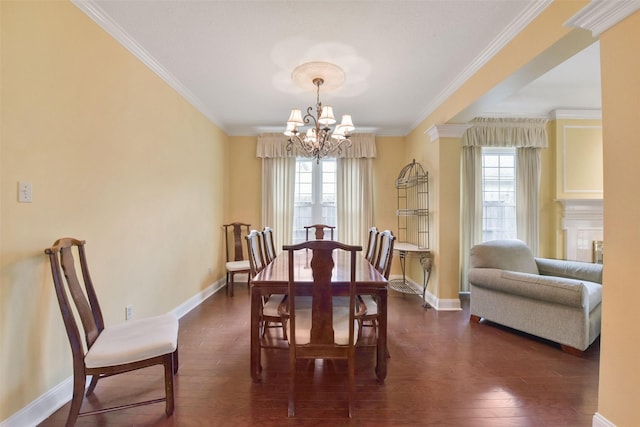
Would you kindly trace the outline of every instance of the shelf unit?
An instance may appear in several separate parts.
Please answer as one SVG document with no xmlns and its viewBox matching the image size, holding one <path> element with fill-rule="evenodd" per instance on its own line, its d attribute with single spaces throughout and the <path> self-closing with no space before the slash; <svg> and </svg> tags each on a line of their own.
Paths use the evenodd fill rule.
<svg viewBox="0 0 640 427">
<path fill-rule="evenodd" d="M 395 186 L 397 190 L 397 204 L 398 230 L 397 241 L 414 245 L 419 249 L 429 249 L 429 197 L 428 172 L 425 171 L 421 164 L 416 162 L 414 158 L 412 162 L 404 166 L 395 182 Z"/>
</svg>

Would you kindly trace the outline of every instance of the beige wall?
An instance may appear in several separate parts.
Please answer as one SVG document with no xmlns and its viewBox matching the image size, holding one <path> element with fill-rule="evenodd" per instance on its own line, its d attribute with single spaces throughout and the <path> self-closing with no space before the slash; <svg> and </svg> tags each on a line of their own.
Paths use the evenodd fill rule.
<svg viewBox="0 0 640 427">
<path fill-rule="evenodd" d="M 555 145 L 557 162 L 556 167 L 556 199 L 601 199 L 603 195 L 603 164 L 602 159 L 603 151 L 602 128 L 601 120 L 565 120 L 557 120 L 552 123 L 555 129 Z"/>
<path fill-rule="evenodd" d="M 227 137 L 70 2 L 21 2 L 1 1 L 0 5 L 2 50 L 0 148 L 1 168 L 0 249 L 0 421 L 5 419 L 71 376 L 71 355 L 53 288 L 48 262 L 42 251 L 59 237 L 70 236 L 86 239 L 90 266 L 107 324 L 124 321 L 124 306 L 133 305 L 135 318 L 171 311 L 224 275 L 218 243 L 221 239 L 218 227 L 226 217 L 223 201 L 228 170 L 225 162 Z M 17 203 L 17 181 L 29 181 L 33 187 L 33 203 Z"/>
<path fill-rule="evenodd" d="M 640 324 L 636 317 L 637 303 L 640 299 L 638 251 L 637 244 L 640 240 L 640 192 L 634 188 L 640 179 L 638 163 L 640 156 L 640 142 L 637 129 L 640 122 L 640 57 L 636 48 L 640 42 L 640 11 L 634 14 L 601 35 L 601 75 L 602 81 L 604 160 L 604 228 L 607 254 L 603 280 L 603 311 L 598 412 L 617 426 L 640 426 L 640 413 L 637 408 L 640 401 L 640 371 L 638 361 L 640 349 Z"/>
</svg>

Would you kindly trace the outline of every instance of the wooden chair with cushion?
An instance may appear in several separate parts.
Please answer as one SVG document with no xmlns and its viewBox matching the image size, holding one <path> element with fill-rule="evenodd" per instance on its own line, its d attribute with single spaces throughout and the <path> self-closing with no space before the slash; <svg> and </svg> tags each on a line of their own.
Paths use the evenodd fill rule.
<svg viewBox="0 0 640 427">
<path fill-rule="evenodd" d="M 270 263 L 276 256 L 276 250 L 274 242 L 273 233 L 273 229 L 269 227 L 265 227 L 262 231 L 263 251 L 264 256 L 266 264 Z"/>
<path fill-rule="evenodd" d="M 238 222 L 231 223 L 223 225 L 225 238 L 226 264 L 226 278 L 227 294 L 233 297 L 235 278 L 235 274 L 239 273 L 249 275 L 250 269 L 249 260 L 244 257 L 243 252 L 243 240 L 242 236 L 250 233 L 250 224 Z M 248 290 L 250 283 L 250 277 L 247 281 Z"/>
<path fill-rule="evenodd" d="M 393 256 L 393 251 L 395 238 L 389 229 L 379 233 L 379 250 L 375 259 L 374 267 L 388 280 Z M 374 328 L 374 332 L 377 338 L 378 312 L 378 303 L 373 295 L 359 295 L 360 302 L 366 306 L 366 312 L 362 317 L 362 321 L 361 326 L 364 327 L 370 326 Z M 362 327 L 360 332 L 362 333 Z M 387 356 L 389 355 L 387 350 Z"/>
<path fill-rule="evenodd" d="M 283 247 L 288 253 L 288 304 L 282 305 L 283 315 L 288 316 L 287 333 L 289 342 L 290 376 L 288 416 L 295 416 L 296 388 L 296 363 L 298 359 L 345 359 L 348 364 L 348 381 L 349 417 L 354 416 L 355 384 L 355 345 L 359 327 L 358 318 L 362 313 L 356 311 L 358 307 L 356 300 L 356 253 L 362 250 L 362 246 L 351 246 L 333 241 L 317 240 Z M 335 296 L 337 287 L 332 284 L 332 272 L 334 268 L 333 252 L 336 250 L 348 251 L 350 257 L 348 287 L 348 296 Z M 311 267 L 313 278 L 313 284 L 296 283 L 294 253 L 303 249 L 312 251 Z"/>
<path fill-rule="evenodd" d="M 71 347 L 73 359 L 73 393 L 66 425 L 73 426 L 79 416 L 95 414 L 165 401 L 165 411 L 168 416 L 174 413 L 174 395 L 173 378 L 178 369 L 178 319 L 172 313 L 136 320 L 131 320 L 112 326 L 105 326 L 100 306 L 89 272 L 84 247 L 86 242 L 68 237 L 56 241 L 52 247 L 45 249 L 45 253 L 49 256 L 55 289 L 65 327 Z M 109 376 L 148 367 L 154 365 L 164 365 L 164 387 L 165 397 L 80 413 L 84 396 L 87 376 L 92 376 L 86 395 L 93 393 L 99 379 Z M 76 270 L 76 263 L 80 265 L 82 281 L 78 278 Z M 77 318 L 79 318 L 84 335 L 83 344 Z M 78 255 L 78 261 L 74 259 L 74 253 Z"/>
<path fill-rule="evenodd" d="M 285 296 L 282 294 L 263 295 L 260 319 L 261 335 L 264 336 L 268 328 L 273 327 L 282 327 L 283 323 L 279 313 L 278 308 Z M 265 268 L 266 264 L 263 252 L 263 233 L 256 230 L 252 230 L 249 234 L 245 236 L 247 247 L 247 253 L 250 265 L 250 277 L 252 278 Z M 284 333 L 284 339 L 286 339 L 286 333 Z"/>
<path fill-rule="evenodd" d="M 377 253 L 376 253 L 378 237 L 379 233 L 376 227 L 370 227 L 368 234 L 368 242 L 366 248 L 365 257 L 372 265 L 376 260 Z"/>
<path fill-rule="evenodd" d="M 314 236 L 315 240 L 323 240 L 325 237 L 325 230 L 329 230 L 330 234 L 330 240 L 334 240 L 334 230 L 337 227 L 323 224 L 314 224 L 312 225 L 304 226 L 306 235 L 306 241 L 309 241 L 309 232 L 312 228 L 314 231 Z"/>
</svg>

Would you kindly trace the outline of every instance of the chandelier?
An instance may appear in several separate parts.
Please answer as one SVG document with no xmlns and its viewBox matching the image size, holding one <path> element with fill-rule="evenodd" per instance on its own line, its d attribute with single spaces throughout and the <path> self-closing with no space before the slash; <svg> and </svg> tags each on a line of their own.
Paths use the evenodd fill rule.
<svg viewBox="0 0 640 427">
<path fill-rule="evenodd" d="M 332 106 L 322 106 L 320 99 L 320 88 L 325 82 L 324 77 L 316 77 L 310 78 L 317 92 L 315 116 L 313 112 L 313 107 L 308 107 L 303 117 L 300 109 L 292 109 L 286 127 L 284 134 L 289 137 L 286 149 L 291 152 L 294 145 L 308 157 L 315 158 L 317 162 L 322 158 L 332 153 L 341 153 L 343 147 L 348 147 L 352 146 L 351 132 L 355 129 L 350 115 L 343 115 L 341 122 L 333 130 L 330 126 L 336 124 Z M 306 69 L 312 69 L 316 71 L 319 66 L 335 72 L 336 68 L 341 73 L 343 72 L 336 65 L 325 63 L 306 63 L 294 70 L 294 79 L 303 74 Z M 308 128 L 302 129 L 308 124 Z"/>
</svg>

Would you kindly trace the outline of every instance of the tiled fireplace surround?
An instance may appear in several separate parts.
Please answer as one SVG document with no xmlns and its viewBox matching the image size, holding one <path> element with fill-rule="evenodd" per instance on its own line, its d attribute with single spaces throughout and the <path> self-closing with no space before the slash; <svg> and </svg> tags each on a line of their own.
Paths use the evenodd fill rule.
<svg viewBox="0 0 640 427">
<path fill-rule="evenodd" d="M 591 262 L 595 262 L 594 246 L 595 242 L 602 242 L 603 238 L 603 199 L 564 199 L 558 201 L 562 207 L 562 221 L 561 223 L 565 238 L 565 246 L 564 251 L 566 259 Z"/>
</svg>

